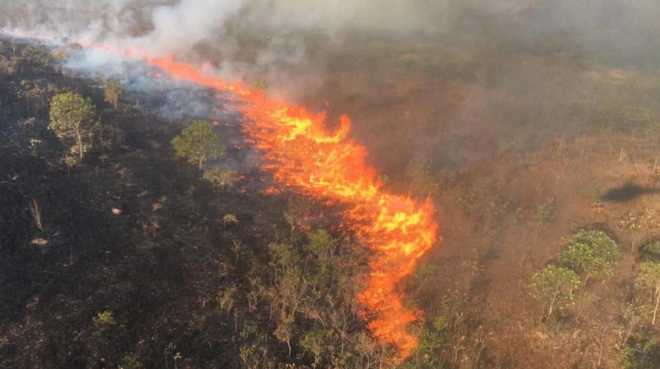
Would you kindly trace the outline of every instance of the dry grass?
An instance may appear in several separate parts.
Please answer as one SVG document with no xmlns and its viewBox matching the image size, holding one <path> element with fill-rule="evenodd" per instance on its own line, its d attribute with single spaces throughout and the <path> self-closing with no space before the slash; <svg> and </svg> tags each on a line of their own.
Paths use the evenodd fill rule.
<svg viewBox="0 0 660 369">
<path fill-rule="evenodd" d="M 29 204 L 29 210 L 35 225 L 40 232 L 43 232 L 42 215 L 40 206 L 38 200 L 33 198 Z"/>
</svg>

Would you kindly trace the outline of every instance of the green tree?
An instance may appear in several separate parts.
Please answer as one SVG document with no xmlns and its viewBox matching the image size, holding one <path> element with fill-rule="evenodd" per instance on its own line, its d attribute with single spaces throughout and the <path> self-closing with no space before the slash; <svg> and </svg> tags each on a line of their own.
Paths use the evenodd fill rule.
<svg viewBox="0 0 660 369">
<path fill-rule="evenodd" d="M 660 361 L 660 337 L 654 333 L 652 328 L 647 326 L 643 328 L 629 339 L 628 344 L 624 350 L 625 356 L 622 367 L 625 369 L 657 369 Z"/>
<path fill-rule="evenodd" d="M 104 100 L 108 103 L 112 105 L 116 111 L 119 107 L 119 102 L 124 92 L 122 85 L 118 81 L 112 80 L 106 80 L 104 83 Z"/>
<path fill-rule="evenodd" d="M 83 136 L 91 133 L 93 127 L 96 110 L 90 99 L 73 92 L 68 92 L 55 95 L 51 101 L 49 129 L 55 132 L 58 136 L 63 138 L 74 137 L 76 141 L 77 152 L 81 161 L 84 157 L 84 153 L 88 150 L 88 146 L 83 143 Z"/>
<path fill-rule="evenodd" d="M 649 261 L 660 261 L 660 241 L 654 241 L 644 246 L 642 250 L 641 256 L 644 260 Z"/>
<path fill-rule="evenodd" d="M 186 159 L 191 163 L 197 163 L 201 171 L 204 162 L 208 159 L 212 160 L 224 156 L 225 147 L 220 142 L 218 137 L 210 123 L 203 121 L 196 120 L 188 127 L 184 129 L 180 135 L 174 138 L 171 142 L 177 156 Z"/>
<path fill-rule="evenodd" d="M 46 69 L 52 64 L 53 60 L 53 56 L 50 51 L 48 47 L 42 44 L 30 44 L 24 48 L 21 52 L 21 56 L 24 61 L 29 64 L 36 68 L 41 69 Z"/>
<path fill-rule="evenodd" d="M 551 316 L 556 307 L 563 308 L 572 303 L 580 285 L 580 280 L 577 274 L 570 269 L 552 265 L 536 273 L 532 276 L 532 280 L 529 286 L 531 295 L 543 305 L 543 309 L 542 318 L 546 316 L 546 310 L 548 317 Z"/>
<path fill-rule="evenodd" d="M 554 214 L 555 200 L 551 198 L 537 208 L 537 217 L 540 222 L 545 225 L 550 223 Z"/>
<path fill-rule="evenodd" d="M 401 369 L 422 369 L 441 368 L 447 363 L 443 355 L 443 351 L 446 347 L 448 343 L 448 339 L 449 329 L 447 320 L 444 316 L 440 316 L 431 322 L 426 323 L 420 335 L 419 346 L 415 352 L 401 367 Z"/>
<path fill-rule="evenodd" d="M 654 325 L 656 321 L 658 311 L 660 307 L 660 262 L 649 261 L 644 264 L 644 268 L 642 272 L 636 279 L 636 285 L 637 297 L 640 302 L 639 304 L 643 311 L 649 311 L 651 318 L 651 324 Z"/>
<path fill-rule="evenodd" d="M 620 251 L 618 246 L 615 241 L 603 232 L 596 230 L 582 231 L 573 236 L 574 242 L 569 245 L 567 249 L 556 256 L 562 267 L 569 268 L 579 274 L 584 276 L 584 283 L 586 283 L 591 276 L 602 278 L 612 275 L 620 257 Z"/>
</svg>

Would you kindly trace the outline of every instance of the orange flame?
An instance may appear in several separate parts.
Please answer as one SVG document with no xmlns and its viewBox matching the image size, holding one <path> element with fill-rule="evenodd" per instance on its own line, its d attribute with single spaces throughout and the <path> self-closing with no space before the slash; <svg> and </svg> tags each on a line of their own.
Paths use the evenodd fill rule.
<svg viewBox="0 0 660 369">
<path fill-rule="evenodd" d="M 206 66 L 199 68 L 190 64 L 177 62 L 172 58 L 155 58 L 132 50 L 126 51 L 96 44 L 83 45 L 125 55 L 141 55 L 142 59 L 176 78 L 223 91 L 230 91 L 240 96 L 243 102 L 236 106 L 249 122 L 243 127 L 250 140 L 264 155 L 263 167 L 271 171 L 280 184 L 300 189 L 308 195 L 329 198 L 351 206 L 346 215 L 361 242 L 369 246 L 375 252 L 370 264 L 370 272 L 363 291 L 357 296 L 362 309 L 360 313 L 374 337 L 383 343 L 396 346 L 399 351 L 394 363 L 400 363 L 416 349 L 419 340 L 407 331 L 407 325 L 420 318 L 421 312 L 405 308 L 400 283 L 413 272 L 418 259 L 436 243 L 438 226 L 433 217 L 434 209 L 429 199 L 420 205 L 409 197 L 393 194 L 383 190 L 375 170 L 366 164 L 367 149 L 347 138 L 352 123 L 347 116 L 341 116 L 337 132 L 328 132 L 325 127 L 326 113 L 313 114 L 305 108 L 268 98 L 263 93 L 249 88 L 240 83 L 230 84 L 205 73 Z M 276 192 L 273 188 L 265 192 Z"/>
<path fill-rule="evenodd" d="M 340 116 L 340 125 L 336 132 L 328 132 L 325 128 L 326 113 L 313 114 L 303 107 L 295 107 L 285 102 L 269 99 L 262 93 L 251 90 L 240 84 L 229 85 L 188 64 L 176 63 L 171 59 L 145 58 L 149 63 L 162 69 L 175 77 L 222 90 L 237 92 L 244 101 L 238 108 L 252 124 L 245 124 L 245 130 L 254 145 L 263 152 L 265 159 L 263 167 L 273 172 L 276 180 L 282 184 L 302 189 L 307 195 L 330 198 L 353 205 L 347 214 L 360 240 L 376 251 L 374 259 L 370 261 L 371 271 L 365 287 L 358 297 L 363 309 L 361 314 L 375 338 L 398 348 L 399 354 L 395 361 L 400 362 L 416 350 L 418 339 L 406 331 L 406 326 L 419 318 L 420 313 L 404 307 L 399 285 L 402 280 L 413 272 L 418 259 L 435 244 L 438 227 L 433 217 L 434 209 L 430 200 L 418 207 L 412 199 L 384 191 L 375 171 L 366 164 L 367 150 L 347 137 L 352 123 L 347 116 Z"/>
</svg>

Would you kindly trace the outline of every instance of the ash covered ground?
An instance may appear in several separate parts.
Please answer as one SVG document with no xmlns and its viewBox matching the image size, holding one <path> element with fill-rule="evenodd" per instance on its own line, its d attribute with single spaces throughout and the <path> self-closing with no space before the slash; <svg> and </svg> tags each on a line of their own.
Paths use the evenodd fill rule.
<svg viewBox="0 0 660 369">
<path fill-rule="evenodd" d="M 399 287 L 406 305 L 424 312 L 408 329 L 420 341 L 409 357 L 397 364 L 397 347 L 375 340 L 357 300 L 374 255 L 348 227 L 341 206 L 294 191 L 263 192 L 276 182 L 260 168 L 264 154 L 250 146 L 243 129 L 252 123 L 237 112 L 237 97 L 171 79 L 157 69 L 101 51 L 81 51 L 69 45 L 65 59 L 43 65 L 5 38 L 0 67 L 0 202 L 0 366 L 11 368 L 382 368 L 656 368 L 660 353 L 657 313 L 660 249 L 658 241 L 658 99 L 657 4 L 646 0 L 542 3 L 538 1 L 440 2 L 395 6 L 379 14 L 379 5 L 367 0 L 352 2 L 271 2 L 268 9 L 248 0 L 210 11 L 213 2 L 91 2 L 3 4 L 5 26 L 64 39 L 106 43 L 118 47 L 144 47 L 159 56 L 172 55 L 200 66 L 210 61 L 210 73 L 263 90 L 267 96 L 319 111 L 328 109 L 330 132 L 341 113 L 354 119 L 348 138 L 364 146 L 385 190 L 432 201 L 441 238 Z M 103 126 L 84 162 L 69 163 L 70 143 L 48 130 L 51 97 L 68 90 L 92 98 Z M 228 150 L 225 158 L 208 162 L 207 168 L 231 168 L 245 175 L 232 186 L 214 187 L 196 166 L 175 157 L 171 142 L 194 118 L 220 123 L 215 130 Z M 119 110 L 104 101 L 104 80 L 119 80 L 126 91 Z"/>
</svg>

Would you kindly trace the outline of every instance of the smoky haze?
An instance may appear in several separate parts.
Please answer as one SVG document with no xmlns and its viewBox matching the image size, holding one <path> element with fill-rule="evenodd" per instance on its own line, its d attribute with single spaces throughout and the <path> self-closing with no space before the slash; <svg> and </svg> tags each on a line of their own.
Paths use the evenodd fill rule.
<svg viewBox="0 0 660 369">
<path fill-rule="evenodd" d="M 237 27 L 255 27 L 270 33 L 276 30 L 312 30 L 322 32 L 334 41 L 343 41 L 348 31 L 352 38 L 355 33 L 377 33 L 407 37 L 416 43 L 440 38 L 456 43 L 516 47 L 535 47 L 540 44 L 600 58 L 608 62 L 623 64 L 656 61 L 655 48 L 660 36 L 660 5 L 654 0 L 561 0 L 553 1 L 527 0 L 423 0 L 401 1 L 371 0 L 323 0 L 319 1 L 297 0 L 103 0 L 99 1 L 67 0 L 58 1 L 44 0 L 14 1 L 2 0 L 0 18 L 5 26 L 87 41 L 100 41 L 144 49 L 156 55 L 187 52 L 201 44 L 214 45 L 216 54 L 226 53 L 238 41 L 232 31 Z M 265 63 L 275 61 L 270 49 L 259 59 Z M 306 45 L 299 41 L 295 48 L 300 53 Z"/>
</svg>

